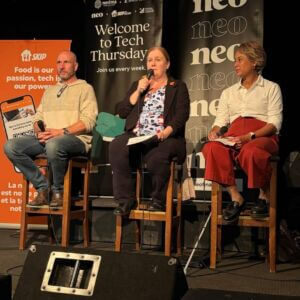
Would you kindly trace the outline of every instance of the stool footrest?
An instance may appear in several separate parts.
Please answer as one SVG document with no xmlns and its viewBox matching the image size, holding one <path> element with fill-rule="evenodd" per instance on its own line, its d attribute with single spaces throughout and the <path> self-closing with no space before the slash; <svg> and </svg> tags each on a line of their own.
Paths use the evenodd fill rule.
<svg viewBox="0 0 300 300">
<path fill-rule="evenodd" d="M 238 221 L 234 225 L 242 226 L 249 227 L 269 227 L 269 217 L 264 218 L 260 220 L 256 219 L 254 219 L 250 216 L 240 216 Z M 227 222 L 223 220 L 222 215 L 218 215 L 218 225 L 233 225 L 234 224 L 231 224 L 225 223 Z"/>
<path fill-rule="evenodd" d="M 48 206 L 50 205 L 36 206 L 36 207 L 28 205 L 29 197 L 29 182 L 23 175 L 22 204 L 20 234 L 19 249 L 21 250 L 25 249 L 28 220 L 29 216 L 46 216 L 57 215 L 61 216 L 62 222 L 62 235 L 61 245 L 66 248 L 69 244 L 69 239 L 70 221 L 73 219 L 77 219 L 82 220 L 84 247 L 87 247 L 89 243 L 89 232 L 88 209 L 88 194 L 89 190 L 88 188 L 91 163 L 88 157 L 74 157 L 69 160 L 67 170 L 64 179 L 64 190 L 62 207 L 55 208 Z M 73 168 L 82 168 L 84 171 L 83 190 L 83 194 L 82 198 L 76 199 L 78 198 L 72 199 L 71 194 L 72 172 Z M 37 167 L 45 168 L 45 175 L 49 174 L 47 158 L 39 155 L 35 161 L 34 161 Z"/>
<path fill-rule="evenodd" d="M 220 255 L 222 248 L 221 238 L 222 234 L 222 226 L 227 225 L 235 225 L 249 227 L 267 228 L 268 232 L 268 247 L 269 251 L 268 258 L 270 272 L 276 272 L 276 207 L 277 197 L 276 193 L 277 189 L 277 165 L 278 159 L 272 157 L 271 162 L 271 166 L 272 170 L 271 177 L 266 193 L 269 200 L 269 216 L 261 219 L 255 219 L 250 216 L 250 210 L 243 211 L 236 222 L 230 224 L 223 220 L 222 211 L 222 186 L 216 182 L 212 182 L 211 199 L 211 219 L 210 254 L 210 268 L 216 268 L 217 259 Z"/>
<path fill-rule="evenodd" d="M 151 211 L 147 210 L 148 206 L 147 204 L 143 203 L 138 203 L 137 209 L 132 209 L 127 219 L 131 220 L 136 221 L 136 248 L 137 250 L 141 248 L 141 230 L 140 221 L 158 221 L 165 222 L 165 255 L 170 257 L 171 253 L 171 246 L 173 230 L 172 229 L 176 227 L 175 233 L 177 238 L 177 254 L 180 255 L 181 253 L 181 205 L 182 200 L 181 183 L 178 178 L 182 178 L 180 176 L 175 178 L 175 173 L 176 166 L 173 160 L 170 167 L 170 176 L 166 193 L 166 211 Z M 119 252 L 121 250 L 122 232 L 122 219 L 126 217 L 116 216 L 116 230 L 115 251 Z M 136 191 L 136 197 L 139 202 L 140 200 L 141 180 L 142 178 L 140 170 L 137 170 Z M 176 203 L 173 203 L 173 195 L 174 185 L 176 186 L 177 183 L 177 208 L 176 213 L 173 209 L 176 205 Z"/>
</svg>

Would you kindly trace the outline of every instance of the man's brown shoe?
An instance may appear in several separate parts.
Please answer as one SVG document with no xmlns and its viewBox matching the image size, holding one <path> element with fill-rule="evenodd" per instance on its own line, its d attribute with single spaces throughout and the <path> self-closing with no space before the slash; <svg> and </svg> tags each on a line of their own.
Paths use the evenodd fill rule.
<svg viewBox="0 0 300 300">
<path fill-rule="evenodd" d="M 54 191 L 56 192 L 52 192 L 51 202 L 50 203 L 50 207 L 62 207 L 63 203 L 63 191 Z"/>
<path fill-rule="evenodd" d="M 48 196 L 48 189 L 40 191 L 39 191 L 37 195 L 33 200 L 28 203 L 29 206 L 38 206 L 49 205 Z"/>
</svg>

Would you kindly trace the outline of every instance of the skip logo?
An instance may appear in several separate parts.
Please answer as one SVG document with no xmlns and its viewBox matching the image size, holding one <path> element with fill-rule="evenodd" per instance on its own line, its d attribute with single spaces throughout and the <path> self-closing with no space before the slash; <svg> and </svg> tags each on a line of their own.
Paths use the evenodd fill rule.
<svg viewBox="0 0 300 300">
<path fill-rule="evenodd" d="M 26 49 L 21 53 L 21 60 L 24 62 L 36 61 L 40 61 L 44 60 L 47 56 L 47 54 L 45 53 L 34 53 L 32 54 L 30 50 Z"/>
</svg>

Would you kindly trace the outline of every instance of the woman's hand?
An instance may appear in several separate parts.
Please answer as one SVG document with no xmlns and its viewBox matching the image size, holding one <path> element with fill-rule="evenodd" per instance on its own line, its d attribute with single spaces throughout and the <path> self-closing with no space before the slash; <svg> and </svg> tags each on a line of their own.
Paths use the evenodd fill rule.
<svg viewBox="0 0 300 300">
<path fill-rule="evenodd" d="M 150 84 L 151 78 L 150 80 L 146 78 L 148 77 L 144 76 L 139 80 L 137 88 L 137 90 L 140 94 L 144 92 L 148 87 Z"/>
<path fill-rule="evenodd" d="M 249 134 L 244 134 L 246 135 L 243 135 L 235 137 L 228 137 L 228 141 L 229 140 L 236 143 L 234 147 L 237 149 L 240 149 L 243 145 L 244 144 L 252 140 L 251 139 L 251 138 Z"/>
<path fill-rule="evenodd" d="M 163 141 L 169 137 L 172 133 L 173 132 L 173 128 L 171 126 L 167 126 L 163 131 L 157 133 L 157 137 L 159 141 Z"/>
<path fill-rule="evenodd" d="M 151 79 L 149 81 L 146 76 L 143 76 L 139 81 L 136 89 L 131 95 L 129 99 L 131 105 L 135 105 L 139 99 L 140 96 L 148 87 L 150 85 Z"/>
<path fill-rule="evenodd" d="M 219 128 L 213 128 L 208 134 L 208 140 L 211 141 L 215 140 L 215 139 L 219 138 L 218 134 L 217 133 L 219 132 Z"/>
<path fill-rule="evenodd" d="M 165 140 L 166 138 L 163 131 L 159 132 L 158 131 L 157 136 L 158 140 L 161 141 Z"/>
</svg>

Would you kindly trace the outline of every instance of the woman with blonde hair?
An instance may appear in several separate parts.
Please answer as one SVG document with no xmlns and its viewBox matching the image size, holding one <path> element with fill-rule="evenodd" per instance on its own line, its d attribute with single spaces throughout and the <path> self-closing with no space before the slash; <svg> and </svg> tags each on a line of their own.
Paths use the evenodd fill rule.
<svg viewBox="0 0 300 300">
<path fill-rule="evenodd" d="M 151 175 L 152 183 L 152 201 L 149 206 L 149 210 L 156 211 L 165 211 L 165 197 L 167 184 L 170 174 L 170 164 L 173 158 L 177 157 L 179 163 L 183 162 L 186 156 L 185 125 L 189 117 L 190 105 L 190 100 L 186 84 L 183 81 L 174 79 L 168 75 L 168 71 L 170 64 L 170 59 L 166 50 L 161 47 L 154 47 L 148 50 L 146 63 L 148 72 L 148 76 L 144 76 L 132 84 L 125 97 L 118 107 L 118 113 L 120 117 L 126 119 L 125 129 L 125 133 L 114 139 L 110 145 L 109 151 L 110 161 L 113 173 L 113 189 L 114 197 L 118 205 L 114 212 L 115 215 L 128 215 L 136 203 L 136 199 L 131 172 L 132 168 L 136 166 L 141 159 L 141 154 Z M 129 146 L 127 144 L 129 138 L 143 135 L 155 135 L 151 142 L 137 144 Z"/>
</svg>

